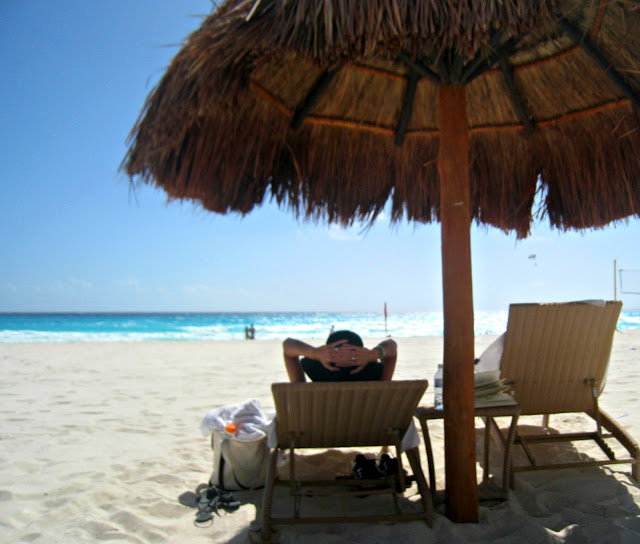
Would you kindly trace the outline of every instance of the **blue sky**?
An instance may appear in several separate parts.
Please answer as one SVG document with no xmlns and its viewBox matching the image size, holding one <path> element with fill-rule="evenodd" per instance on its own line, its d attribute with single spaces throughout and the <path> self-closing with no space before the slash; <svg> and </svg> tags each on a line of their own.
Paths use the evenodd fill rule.
<svg viewBox="0 0 640 544">
<path fill-rule="evenodd" d="M 126 150 L 125 141 L 151 88 L 158 81 L 183 38 L 200 24 L 198 16 L 210 12 L 210 0 L 185 0 L 174 2 L 111 0 L 107 2 L 10 0 L 0 3 L 0 176 L 1 189 L 0 210 L 0 311 L 304 311 L 379 310 L 387 300 L 390 311 L 441 310 L 440 225 L 390 225 L 384 217 L 363 235 L 360 228 L 345 229 L 296 221 L 291 214 L 268 203 L 245 218 L 209 214 L 189 204 L 167 203 L 163 192 L 149 187 L 132 188 L 118 169 Z M 621 267 L 640 269 L 640 220 L 597 231 L 561 233 L 537 224 L 530 238 L 519 242 L 497 230 L 473 227 L 472 242 L 475 305 L 477 309 L 505 309 L 510 302 L 613 298 L 613 260 Z M 640 307 L 640 295 L 621 295 L 627 309 Z"/>
</svg>

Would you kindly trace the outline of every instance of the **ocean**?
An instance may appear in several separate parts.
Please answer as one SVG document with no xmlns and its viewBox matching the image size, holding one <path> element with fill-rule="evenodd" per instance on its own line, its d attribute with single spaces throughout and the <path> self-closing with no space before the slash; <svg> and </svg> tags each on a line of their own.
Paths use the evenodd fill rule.
<svg viewBox="0 0 640 544">
<path fill-rule="evenodd" d="M 363 337 L 377 338 L 389 335 L 393 337 L 439 336 L 443 334 L 442 312 L 423 312 L 389 313 L 386 325 L 383 313 L 276 312 L 270 313 L 12 313 L 0 314 L 0 342 L 82 342 L 105 341 L 183 341 L 240 340 L 245 338 L 245 327 L 254 326 L 256 340 L 267 339 L 283 340 L 287 337 L 325 339 L 332 328 L 354 330 Z M 500 334 L 506 329 L 507 315 L 506 311 L 475 311 L 475 335 Z M 640 329 L 640 311 L 623 311 L 618 322 L 618 330 Z"/>
</svg>

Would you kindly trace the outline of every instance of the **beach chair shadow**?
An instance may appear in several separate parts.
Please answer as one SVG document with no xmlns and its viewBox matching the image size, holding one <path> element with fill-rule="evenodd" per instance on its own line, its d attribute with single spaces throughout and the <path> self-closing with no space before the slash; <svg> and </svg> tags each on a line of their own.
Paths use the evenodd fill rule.
<svg viewBox="0 0 640 544">
<path fill-rule="evenodd" d="M 514 396 L 520 406 L 522 416 L 543 415 L 543 426 L 534 433 L 526 433 L 520 425 L 514 442 L 524 450 L 526 462 L 519 464 L 512 460 L 509 478 L 512 487 L 515 472 L 625 464 L 631 464 L 631 474 L 636 481 L 640 481 L 640 449 L 636 440 L 614 419 L 599 407 L 598 398 L 605 385 L 607 368 L 617 322 L 622 305 L 619 301 L 605 302 L 580 302 L 545 304 L 511 304 L 500 369 L 502 377 L 511 385 Z M 576 441 L 591 441 L 598 445 L 600 456 L 595 459 L 590 453 L 569 461 L 564 454 L 551 460 L 548 450 L 543 459 L 534 452 L 534 444 L 555 444 L 556 453 L 563 453 L 558 444 Z M 554 432 L 548 430 L 550 414 L 584 413 L 593 420 L 596 430 L 576 432 Z M 623 450 L 622 458 L 613 450 Z"/>
<path fill-rule="evenodd" d="M 537 459 L 552 459 L 566 463 L 575 463 L 580 466 L 570 470 L 548 472 L 544 470 L 521 472 L 518 479 L 518 485 L 511 491 L 522 509 L 532 518 L 549 520 L 544 524 L 554 530 L 563 532 L 566 539 L 578 542 L 587 541 L 586 534 L 594 541 L 599 541 L 599 535 L 593 534 L 592 519 L 602 517 L 633 531 L 637 531 L 637 517 L 640 513 L 640 508 L 637 502 L 637 491 L 640 487 L 631 477 L 628 471 L 618 470 L 615 465 L 607 466 L 593 463 L 598 457 L 599 448 L 595 445 L 585 450 L 586 443 L 582 441 L 574 442 L 550 440 L 530 445 Z M 575 415 L 560 422 L 557 428 L 525 424 L 520 426 L 521 432 L 527 434 L 557 436 L 563 434 L 562 426 L 575 427 Z M 522 450 L 514 454 L 515 464 L 528 463 L 526 453 Z"/>
<path fill-rule="evenodd" d="M 262 540 L 270 541 L 273 526 L 293 524 L 398 521 L 423 520 L 431 527 L 433 511 L 430 491 L 422 470 L 417 446 L 401 452 L 402 439 L 412 425 L 413 414 L 428 385 L 426 380 L 405 381 L 333 383 L 278 383 L 272 385 L 277 420 L 277 446 L 271 450 L 262 506 Z M 359 448 L 380 446 L 395 447 L 399 466 L 398 476 L 393 479 L 364 480 L 351 478 L 324 480 L 302 480 L 296 472 L 295 449 Z M 410 481 L 415 481 L 420 497 L 420 511 L 404 511 L 402 496 Z M 289 452 L 289 481 L 279 479 L 276 465 L 280 452 Z M 386 504 L 384 513 L 374 513 L 367 502 L 371 496 L 376 501 L 381 494 L 391 495 L 393 499 Z M 305 507 L 313 500 L 316 512 L 334 510 L 327 515 L 305 515 Z M 278 504 L 288 502 L 291 515 L 281 515 L 282 508 L 275 514 L 274 501 L 276 497 Z M 405 475 L 401 459 L 402 452 L 406 455 L 413 474 Z M 289 489 L 289 497 L 283 497 L 274 490 L 279 484 Z M 366 500 L 356 498 L 366 496 Z M 346 505 L 350 499 L 351 507 Z"/>
</svg>

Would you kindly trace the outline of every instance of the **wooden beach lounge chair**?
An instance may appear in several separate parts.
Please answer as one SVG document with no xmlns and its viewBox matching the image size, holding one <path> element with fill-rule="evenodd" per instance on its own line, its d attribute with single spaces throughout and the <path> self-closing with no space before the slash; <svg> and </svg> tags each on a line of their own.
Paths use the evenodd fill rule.
<svg viewBox="0 0 640 544">
<path fill-rule="evenodd" d="M 418 447 L 405 451 L 413 473 L 408 479 L 415 479 L 421 498 L 422 512 L 402 513 L 398 499 L 398 492 L 403 493 L 406 484 L 401 461 L 401 442 L 412 421 L 414 412 L 428 385 L 426 380 L 386 381 L 348 382 L 278 383 L 271 385 L 276 408 L 277 446 L 271 450 L 264 492 L 262 511 L 262 538 L 269 541 L 272 525 L 308 523 L 330 523 L 415 520 L 422 519 L 431 527 L 433 510 L 430 492 L 420 464 Z M 399 465 L 400 490 L 391 482 L 383 489 L 363 491 L 362 485 L 380 484 L 381 480 L 340 479 L 328 481 L 300 481 L 296 474 L 294 451 L 299 448 L 357 448 L 371 446 L 395 446 Z M 387 515 L 349 516 L 340 511 L 340 502 L 336 501 L 336 515 L 332 517 L 303 517 L 300 512 L 301 498 L 325 494 L 357 494 L 388 493 L 394 496 L 390 506 L 396 511 Z M 272 511 L 275 483 L 286 484 L 277 480 L 276 462 L 279 450 L 289 450 L 289 480 L 287 484 L 293 497 L 293 514 L 289 517 L 273 517 Z"/>
<path fill-rule="evenodd" d="M 638 482 L 640 475 L 640 450 L 636 441 L 608 414 L 599 407 L 598 398 L 604 387 L 613 338 L 622 303 L 618 301 L 587 301 L 581 302 L 541 304 L 514 304 L 510 306 L 501 365 L 501 374 L 512 386 L 514 395 L 520 406 L 522 415 L 543 415 L 543 433 L 528 435 L 516 434 L 515 443 L 523 447 L 529 464 L 517 466 L 512 465 L 509 477 L 512 486 L 514 472 L 523 471 L 570 468 L 625 463 L 631 463 L 633 477 Z M 542 463 L 533 455 L 532 444 L 593 439 L 602 450 L 604 459 L 590 459 L 568 462 Z M 559 433 L 548 432 L 548 418 L 550 414 L 577 413 L 587 413 L 595 422 L 595 430 L 587 432 Z M 627 450 L 628 457 L 617 458 L 611 448 L 615 440 Z"/>
</svg>

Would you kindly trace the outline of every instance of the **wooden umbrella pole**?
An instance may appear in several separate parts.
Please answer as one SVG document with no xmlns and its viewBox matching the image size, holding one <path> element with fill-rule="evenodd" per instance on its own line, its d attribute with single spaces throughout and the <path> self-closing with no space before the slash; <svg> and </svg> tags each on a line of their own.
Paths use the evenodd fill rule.
<svg viewBox="0 0 640 544">
<path fill-rule="evenodd" d="M 475 467 L 476 457 L 474 414 L 474 383 L 473 368 L 474 350 L 473 309 L 470 236 L 471 219 L 469 173 L 469 136 L 464 86 L 442 86 L 439 91 L 439 109 L 440 141 L 438 163 L 440 182 L 440 200 L 443 282 L 444 348 L 444 388 L 443 392 L 445 443 L 446 501 L 447 514 L 453 521 L 461 523 L 474 523 L 478 521 L 478 492 Z"/>
</svg>

